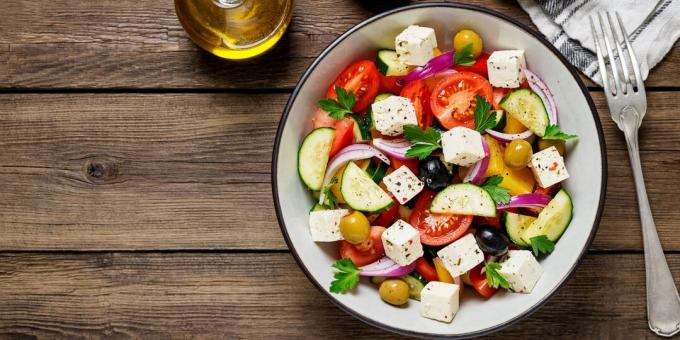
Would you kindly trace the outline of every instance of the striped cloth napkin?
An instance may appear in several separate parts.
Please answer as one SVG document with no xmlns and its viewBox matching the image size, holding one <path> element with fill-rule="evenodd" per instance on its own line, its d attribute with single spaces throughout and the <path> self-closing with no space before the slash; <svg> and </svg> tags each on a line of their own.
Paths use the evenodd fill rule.
<svg viewBox="0 0 680 340">
<path fill-rule="evenodd" d="M 650 69 L 663 59 L 680 35 L 680 0 L 518 0 L 519 4 L 529 15 L 537 27 L 556 48 L 575 66 L 591 79 L 601 85 L 601 80 L 589 21 L 589 17 L 600 12 L 615 11 L 620 14 L 641 66 L 642 76 L 646 79 Z"/>
</svg>

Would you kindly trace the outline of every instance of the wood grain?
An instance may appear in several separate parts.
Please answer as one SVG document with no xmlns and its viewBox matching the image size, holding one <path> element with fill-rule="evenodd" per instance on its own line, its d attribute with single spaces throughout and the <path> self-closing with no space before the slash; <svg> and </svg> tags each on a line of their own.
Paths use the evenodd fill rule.
<svg viewBox="0 0 680 340">
<path fill-rule="evenodd" d="M 341 6 L 330 0 L 296 0 L 293 19 L 289 31 L 280 44 L 263 58 L 243 63 L 229 63 L 202 51 L 191 43 L 176 18 L 172 1 L 130 0 L 84 1 L 77 4 L 67 0 L 48 1 L 6 0 L 0 3 L 3 19 L 0 23 L 0 89 L 75 88 L 292 88 L 308 65 L 328 44 L 345 31 L 368 17 L 398 6 L 422 1 L 345 1 Z M 680 81 L 674 75 L 680 72 L 680 48 L 676 46 L 650 76 L 647 86 L 680 86 Z M 466 2 L 497 10 L 532 26 L 528 17 L 514 1 L 494 0 L 475 0 Z"/>
<path fill-rule="evenodd" d="M 370 327 L 343 313 L 309 283 L 289 254 L 211 254 L 179 253 L 161 254 L 108 253 L 104 254 L 0 254 L 0 337 L 70 338 L 74 337 L 149 338 L 232 338 L 239 339 L 262 338 L 395 338 L 392 334 Z M 527 319 L 497 334 L 498 338 L 578 338 L 652 338 L 645 321 L 643 255 L 589 255 L 566 286 L 544 307 Z M 680 276 L 680 254 L 668 256 L 670 267 L 676 278 Z M 374 289 L 368 285 L 358 289 Z"/>
<path fill-rule="evenodd" d="M 0 204 L 1 250 L 119 250 L 142 249 L 286 249 L 274 214 L 269 175 L 273 137 L 286 94 L 217 94 L 0 94 Z M 680 134 L 680 117 L 671 109 L 680 106 L 680 92 L 656 92 L 650 94 L 650 106 L 642 138 L 642 156 L 648 189 L 661 239 L 668 250 L 680 250 L 676 226 L 680 213 L 675 207 L 673 187 L 680 176 Z M 632 176 L 620 135 L 603 111 L 602 93 L 594 92 L 594 96 L 600 108 L 609 147 L 609 189 L 604 217 L 593 250 L 641 250 L 641 239 Z"/>
</svg>

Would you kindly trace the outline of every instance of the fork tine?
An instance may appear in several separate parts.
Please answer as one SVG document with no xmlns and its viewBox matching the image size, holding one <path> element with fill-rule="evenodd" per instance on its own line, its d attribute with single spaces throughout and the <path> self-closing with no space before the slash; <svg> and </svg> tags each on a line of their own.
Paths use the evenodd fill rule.
<svg viewBox="0 0 680 340">
<path fill-rule="evenodd" d="M 621 46 L 624 42 L 619 40 L 619 36 L 617 30 L 615 26 L 619 26 L 613 21 L 609 11 L 606 14 L 609 24 L 613 38 L 613 41 L 616 47 L 618 57 L 623 73 L 623 81 L 622 83 L 623 93 L 626 94 L 628 90 L 628 85 L 631 81 L 629 73 L 628 66 L 625 56 L 623 53 Z"/>
<path fill-rule="evenodd" d="M 601 41 L 600 36 L 597 31 L 594 24 L 593 17 L 590 15 L 589 19 L 593 37 L 595 47 L 601 75 L 603 86 L 606 93 L 611 94 L 609 78 L 608 77 L 608 73 L 606 65 L 601 47 L 602 42 Z"/>
<path fill-rule="evenodd" d="M 621 18 L 618 12 L 615 12 L 620 30 L 624 39 L 625 44 L 630 58 L 634 74 L 635 74 L 636 82 L 635 87 L 640 88 L 644 86 L 644 85 L 636 56 L 633 50 L 626 31 Z"/>
<path fill-rule="evenodd" d="M 610 29 L 606 29 L 607 25 L 605 23 L 601 13 L 598 13 L 598 17 L 600 25 L 601 30 L 603 34 L 604 39 L 607 52 L 607 57 L 609 61 L 609 65 L 611 66 L 614 79 L 615 91 L 614 95 L 618 95 L 622 93 L 621 83 L 618 69 L 616 61 L 614 57 L 615 52 L 612 48 L 610 40 L 607 31 L 611 31 Z"/>
</svg>

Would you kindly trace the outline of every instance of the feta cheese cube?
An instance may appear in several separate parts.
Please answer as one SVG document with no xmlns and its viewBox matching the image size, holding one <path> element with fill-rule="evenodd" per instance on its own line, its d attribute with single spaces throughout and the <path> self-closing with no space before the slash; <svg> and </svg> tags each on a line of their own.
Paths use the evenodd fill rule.
<svg viewBox="0 0 680 340">
<path fill-rule="evenodd" d="M 538 183 L 542 188 L 546 188 L 569 178 L 569 175 L 565 166 L 563 157 L 559 153 L 555 146 L 553 146 L 532 155 L 530 165 L 533 173 Z"/>
<path fill-rule="evenodd" d="M 441 135 L 441 140 L 444 158 L 446 162 L 466 167 L 472 165 L 486 156 L 482 144 L 482 137 L 480 133 L 471 129 L 463 127 L 455 127 Z"/>
<path fill-rule="evenodd" d="M 388 257 L 401 266 L 409 265 L 424 254 L 420 239 L 420 234 L 418 230 L 402 220 L 397 220 L 395 223 L 384 231 L 381 237 L 387 258 Z"/>
<path fill-rule="evenodd" d="M 408 65 L 421 66 L 425 65 L 433 56 L 433 49 L 437 47 L 437 43 L 434 29 L 427 27 L 423 27 L 415 25 L 409 26 L 395 38 L 395 49 L 397 53 L 398 59 L 401 63 Z"/>
<path fill-rule="evenodd" d="M 511 289 L 515 292 L 522 293 L 530 293 L 541 276 L 544 271 L 538 262 L 529 250 L 512 250 L 508 252 L 508 259 L 501 264 L 501 268 L 497 271 L 505 277 L 509 284 Z"/>
<path fill-rule="evenodd" d="M 403 127 L 410 124 L 417 125 L 418 123 L 415 109 L 412 103 L 408 98 L 397 96 L 391 96 L 372 105 L 372 116 L 375 127 L 382 135 L 395 136 L 403 134 Z"/>
<path fill-rule="evenodd" d="M 397 199 L 400 204 L 404 204 L 410 200 L 423 190 L 424 186 L 424 183 L 420 181 L 416 175 L 406 166 L 402 164 L 402 166 L 382 179 L 387 188 L 393 195 Z"/>
<path fill-rule="evenodd" d="M 340 220 L 349 213 L 347 209 L 337 209 L 335 210 L 323 210 L 310 212 L 309 221 L 310 231 L 313 241 L 318 242 L 330 242 L 344 240 L 339 228 Z"/>
<path fill-rule="evenodd" d="M 421 292 L 421 308 L 420 312 L 423 317 L 445 322 L 451 322 L 453 319 L 459 308 L 459 297 L 460 287 L 456 284 L 435 281 L 431 281 L 425 286 Z"/>
<path fill-rule="evenodd" d="M 473 234 L 468 234 L 442 249 L 437 254 L 442 261 L 444 266 L 450 274 L 454 277 L 460 276 L 484 261 L 484 254 L 478 246 Z"/>
<path fill-rule="evenodd" d="M 526 67 L 526 64 L 523 50 L 507 50 L 503 51 L 497 51 L 493 52 L 487 61 L 488 74 L 491 85 L 495 87 L 514 88 L 518 88 L 525 78 L 522 69 Z"/>
</svg>

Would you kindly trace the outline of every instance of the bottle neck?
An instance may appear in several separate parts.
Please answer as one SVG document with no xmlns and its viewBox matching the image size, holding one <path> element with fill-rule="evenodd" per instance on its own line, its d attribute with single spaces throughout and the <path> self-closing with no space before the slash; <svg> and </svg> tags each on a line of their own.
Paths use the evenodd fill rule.
<svg viewBox="0 0 680 340">
<path fill-rule="evenodd" d="M 244 0 L 213 0 L 213 2 L 216 6 L 224 8 L 234 8 L 239 6 L 243 4 Z"/>
</svg>

